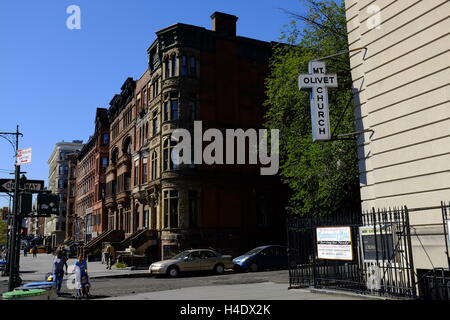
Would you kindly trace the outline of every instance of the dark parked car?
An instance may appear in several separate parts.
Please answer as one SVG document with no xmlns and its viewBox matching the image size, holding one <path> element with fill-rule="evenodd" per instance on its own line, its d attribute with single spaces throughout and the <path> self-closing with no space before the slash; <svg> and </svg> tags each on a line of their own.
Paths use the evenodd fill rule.
<svg viewBox="0 0 450 320">
<path fill-rule="evenodd" d="M 255 248 L 244 254 L 232 260 L 234 262 L 236 270 L 257 272 L 256 271 L 267 269 L 279 269 L 288 267 L 288 260 L 287 247 L 283 246 L 274 245 L 272 246 L 263 246 Z"/>
</svg>

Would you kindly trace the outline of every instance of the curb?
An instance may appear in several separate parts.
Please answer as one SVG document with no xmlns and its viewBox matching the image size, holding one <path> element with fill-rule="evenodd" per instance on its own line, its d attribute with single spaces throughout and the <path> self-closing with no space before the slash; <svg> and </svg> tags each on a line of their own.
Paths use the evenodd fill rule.
<svg viewBox="0 0 450 320">
<path fill-rule="evenodd" d="M 149 273 L 128 273 L 126 274 L 121 274 L 103 275 L 96 275 L 90 276 L 91 279 L 104 278 L 139 278 L 152 277 L 153 275 Z"/>
<path fill-rule="evenodd" d="M 343 295 L 361 298 L 365 300 L 405 300 L 403 299 L 398 299 L 394 298 L 377 296 L 371 295 L 367 295 L 355 293 L 345 291 L 326 289 L 320 289 L 307 287 L 303 289 L 309 290 L 312 293 L 321 293 L 337 295 Z"/>
</svg>

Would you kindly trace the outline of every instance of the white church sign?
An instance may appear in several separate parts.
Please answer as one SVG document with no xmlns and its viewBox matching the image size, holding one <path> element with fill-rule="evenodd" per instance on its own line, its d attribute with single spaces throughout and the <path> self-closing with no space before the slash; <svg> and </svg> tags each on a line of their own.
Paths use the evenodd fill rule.
<svg viewBox="0 0 450 320">
<path fill-rule="evenodd" d="M 338 87 L 337 74 L 326 74 L 325 62 L 319 61 L 310 61 L 308 67 L 309 74 L 301 74 L 299 77 L 299 88 L 302 89 L 307 88 L 312 90 L 310 97 L 312 127 L 313 139 L 315 141 L 323 141 L 330 140 L 331 138 L 329 115 L 328 92 L 328 87 Z"/>
</svg>

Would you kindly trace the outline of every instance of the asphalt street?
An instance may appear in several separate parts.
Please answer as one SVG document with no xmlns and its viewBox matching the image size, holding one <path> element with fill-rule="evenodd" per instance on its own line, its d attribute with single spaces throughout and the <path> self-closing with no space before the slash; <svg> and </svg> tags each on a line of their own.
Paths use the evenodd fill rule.
<svg viewBox="0 0 450 320">
<path fill-rule="evenodd" d="M 211 275 L 203 273 L 199 274 L 193 274 L 185 275 L 175 279 L 164 277 L 126 278 L 116 278 L 112 279 L 102 278 L 97 278 L 92 281 L 92 294 L 104 297 L 108 297 L 125 296 L 140 293 L 144 293 L 196 287 L 216 286 L 223 285 L 250 284 L 263 283 L 267 282 L 284 283 L 288 288 L 288 271 L 278 271 L 251 273 L 228 273 L 224 275 Z"/>
<path fill-rule="evenodd" d="M 287 270 L 281 270 L 265 272 L 249 273 L 236 273 L 232 271 L 228 271 L 223 275 L 215 275 L 211 273 L 194 273 L 182 275 L 178 278 L 174 279 L 166 277 L 158 277 L 152 276 L 145 270 L 128 271 L 126 270 L 106 270 L 105 266 L 98 262 L 93 263 L 88 263 L 88 267 L 91 278 L 91 293 L 94 298 L 103 298 L 124 296 L 136 294 L 195 287 L 246 284 L 252 284 L 270 282 L 281 284 L 285 284 L 287 289 L 289 283 Z M 51 264 L 54 257 L 52 255 L 40 254 L 37 258 L 33 259 L 30 255 L 26 257 L 21 256 L 21 276 L 24 282 L 37 281 L 44 281 L 45 274 L 51 270 Z M 64 281 L 62 289 L 62 295 L 59 299 L 74 299 L 75 290 L 68 289 L 66 281 Z M 0 277 L 0 293 L 7 292 L 7 277 Z M 73 264 L 75 260 L 71 259 L 68 264 Z M 64 279 L 68 279 L 71 275 L 66 275 Z"/>
</svg>

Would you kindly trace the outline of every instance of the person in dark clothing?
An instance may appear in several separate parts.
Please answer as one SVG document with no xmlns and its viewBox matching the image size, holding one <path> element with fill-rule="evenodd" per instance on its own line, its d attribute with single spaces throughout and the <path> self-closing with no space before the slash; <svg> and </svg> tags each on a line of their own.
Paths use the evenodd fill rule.
<svg viewBox="0 0 450 320">
<path fill-rule="evenodd" d="M 37 257 L 37 247 L 35 244 L 32 249 L 33 258 Z"/>
<path fill-rule="evenodd" d="M 53 265 L 52 272 L 54 276 L 54 279 L 56 283 L 56 292 L 59 297 L 64 275 L 64 262 L 63 255 L 61 251 L 58 251 L 57 255 L 54 260 Z"/>
<path fill-rule="evenodd" d="M 67 276 L 68 272 L 68 266 L 67 262 L 68 260 L 68 256 L 65 250 L 63 248 L 61 251 L 63 262 L 65 269 L 65 273 Z"/>
</svg>

